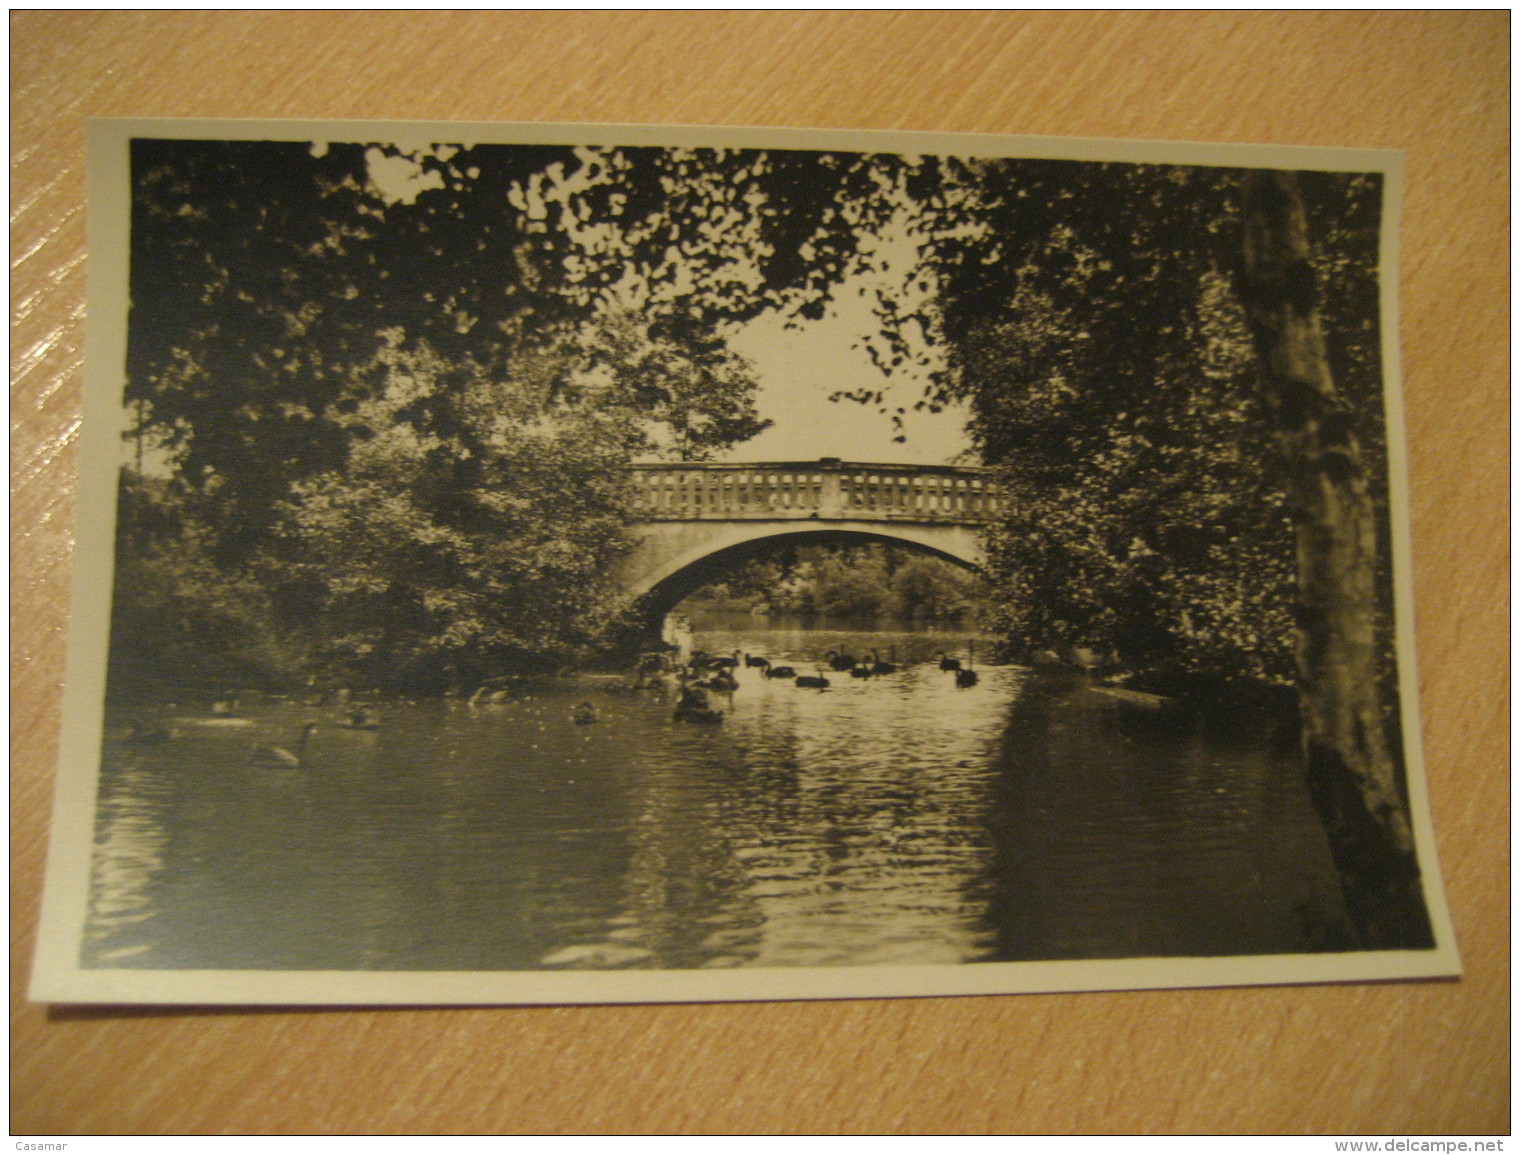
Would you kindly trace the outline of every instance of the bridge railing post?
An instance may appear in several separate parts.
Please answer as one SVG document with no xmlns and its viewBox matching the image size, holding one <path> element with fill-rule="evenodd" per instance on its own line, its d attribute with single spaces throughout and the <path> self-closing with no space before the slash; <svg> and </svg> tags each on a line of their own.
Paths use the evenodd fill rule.
<svg viewBox="0 0 1520 1155">
<path fill-rule="evenodd" d="M 841 476 L 837 471 L 830 470 L 823 472 L 817 512 L 821 518 L 837 518 L 843 516 L 845 510 L 843 489 L 841 483 Z"/>
</svg>

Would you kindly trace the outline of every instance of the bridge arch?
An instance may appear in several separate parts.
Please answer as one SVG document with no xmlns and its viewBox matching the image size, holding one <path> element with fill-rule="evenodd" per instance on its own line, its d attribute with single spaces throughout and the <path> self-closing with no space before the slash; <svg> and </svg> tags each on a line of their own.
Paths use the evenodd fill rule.
<svg viewBox="0 0 1520 1155">
<path fill-rule="evenodd" d="M 984 560 L 978 534 L 968 527 L 927 527 L 838 522 L 760 524 L 740 522 L 711 524 L 707 533 L 657 533 L 661 527 L 646 527 L 667 540 L 655 545 L 645 538 L 641 548 L 658 560 L 656 564 L 628 577 L 624 586 L 638 599 L 651 622 L 656 623 L 685 598 L 744 562 L 767 555 L 789 544 L 857 544 L 871 542 L 906 547 L 918 553 L 934 557 L 981 574 Z M 670 539 L 685 537 L 685 542 Z"/>
</svg>

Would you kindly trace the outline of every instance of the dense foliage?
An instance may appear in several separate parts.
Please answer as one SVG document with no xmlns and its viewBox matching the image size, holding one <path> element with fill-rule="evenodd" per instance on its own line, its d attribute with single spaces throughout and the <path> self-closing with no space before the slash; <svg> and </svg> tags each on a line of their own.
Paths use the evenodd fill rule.
<svg viewBox="0 0 1520 1155">
<path fill-rule="evenodd" d="M 288 635 L 274 612 L 267 589 L 248 572 L 224 570 L 213 563 L 214 531 L 170 483 L 129 473 L 123 476 L 118 509 L 115 590 L 108 682 L 112 695 L 173 697 L 190 691 L 219 696 L 239 686 L 271 691 L 285 687 L 307 659 L 300 641 Z"/>
<path fill-rule="evenodd" d="M 540 147 L 135 141 L 132 283 L 127 395 L 139 440 L 168 481 L 157 487 L 201 527 L 194 548 L 228 580 L 254 583 L 283 632 L 303 637 L 311 662 L 382 683 L 468 679 L 508 663 L 560 660 L 582 649 L 618 609 L 605 570 L 624 545 L 618 467 L 640 453 L 703 460 L 762 430 L 749 368 L 723 345 L 724 326 L 776 309 L 803 321 L 823 314 L 831 288 L 862 268 L 874 276 L 881 329 L 867 343 L 886 372 L 936 344 L 948 366 L 919 404 L 968 403 L 976 447 L 1014 497 L 988 544 L 1002 627 L 1017 650 L 1086 646 L 1128 666 L 1289 679 L 1293 570 L 1290 515 L 1259 392 L 1238 286 L 1239 172 L 1189 167 L 707 150 Z M 1317 173 L 1305 179 L 1333 367 L 1374 463 L 1382 446 L 1376 264 L 1380 190 L 1374 177 Z M 888 269 L 863 239 L 891 225 L 917 244 L 917 260 Z M 833 585 L 886 589 L 862 552 Z M 126 613 L 137 594 L 128 563 L 119 595 Z"/>
<path fill-rule="evenodd" d="M 395 688 L 437 689 L 506 670 L 547 668 L 583 653 L 622 608 L 607 571 L 623 549 L 627 509 L 620 468 L 641 453 L 700 460 L 760 431 L 751 368 L 727 348 L 717 327 L 836 277 L 855 234 L 840 234 L 832 258 L 794 260 L 812 227 L 785 209 L 798 172 L 817 158 L 750 157 L 749 171 L 777 181 L 773 198 L 736 203 L 737 187 L 711 182 L 709 168 L 678 152 L 486 146 L 415 149 L 338 143 L 135 140 L 127 395 L 136 454 L 123 482 L 136 512 L 122 518 L 111 689 L 293 682 L 315 677 Z"/>
<path fill-rule="evenodd" d="M 1295 546 L 1280 460 L 1261 398 L 1256 360 L 1241 304 L 1239 172 L 1159 166 L 990 161 L 937 173 L 925 200 L 938 232 L 925 247 L 925 264 L 940 280 L 937 321 L 952 366 L 939 391 L 970 403 L 976 444 L 1012 494 L 1008 516 L 991 537 L 992 564 L 1010 640 L 1018 650 L 1086 646 L 1127 667 L 1291 681 Z M 1326 227 L 1317 266 L 1323 297 L 1338 302 L 1338 367 L 1370 444 L 1382 445 L 1376 294 L 1378 188 L 1373 178 L 1324 174 L 1313 185 L 1315 211 Z"/>
<path fill-rule="evenodd" d="M 986 609 L 986 587 L 978 577 L 951 563 L 878 542 L 861 545 L 822 545 L 790 547 L 772 557 L 744 563 L 721 581 L 692 595 L 698 601 L 709 600 L 766 614 L 819 614 L 835 618 L 958 621 L 974 617 Z"/>
</svg>

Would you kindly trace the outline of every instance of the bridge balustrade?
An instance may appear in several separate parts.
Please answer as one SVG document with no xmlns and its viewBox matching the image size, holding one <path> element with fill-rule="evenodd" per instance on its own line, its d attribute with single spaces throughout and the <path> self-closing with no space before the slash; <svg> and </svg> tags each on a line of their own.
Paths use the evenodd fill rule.
<svg viewBox="0 0 1520 1155">
<path fill-rule="evenodd" d="M 1002 507 L 1003 496 L 982 470 L 960 467 L 936 467 L 824 462 L 798 463 L 640 465 L 632 468 L 638 513 L 651 520 L 817 519 L 902 521 L 975 524 L 992 519 Z"/>
</svg>

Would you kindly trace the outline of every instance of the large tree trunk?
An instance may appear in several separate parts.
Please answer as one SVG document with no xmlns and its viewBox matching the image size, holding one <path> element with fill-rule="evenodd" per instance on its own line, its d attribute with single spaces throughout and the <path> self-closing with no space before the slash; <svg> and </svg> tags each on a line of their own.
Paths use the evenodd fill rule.
<svg viewBox="0 0 1520 1155">
<path fill-rule="evenodd" d="M 1380 702 L 1375 593 L 1377 526 L 1361 455 L 1349 415 L 1331 379 L 1318 312 L 1314 270 L 1310 262 L 1305 209 L 1294 173 L 1264 171 L 1247 174 L 1244 189 L 1245 304 L 1259 359 L 1267 408 L 1287 467 L 1289 506 L 1295 523 L 1298 575 L 1295 648 L 1307 771 L 1311 795 L 1325 825 L 1349 909 L 1366 949 L 1433 946 L 1409 817 L 1386 734 Z"/>
</svg>

